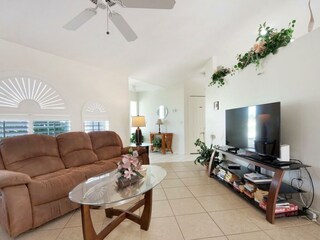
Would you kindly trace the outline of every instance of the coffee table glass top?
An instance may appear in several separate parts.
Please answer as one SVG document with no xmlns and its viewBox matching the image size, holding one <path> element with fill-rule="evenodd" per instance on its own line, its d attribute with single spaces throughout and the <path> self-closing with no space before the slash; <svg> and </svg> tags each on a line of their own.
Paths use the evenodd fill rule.
<svg viewBox="0 0 320 240">
<path fill-rule="evenodd" d="M 131 185 L 121 189 L 119 189 L 116 182 L 119 175 L 118 176 L 117 170 L 94 177 L 91 178 L 86 181 L 81 183 L 72 190 L 69 194 L 69 199 L 74 202 L 81 204 L 99 206 L 105 206 L 110 207 L 119 205 L 124 203 L 131 199 L 141 195 L 157 186 L 166 176 L 166 171 L 162 168 L 158 166 L 150 165 L 145 165 L 141 166 L 147 170 L 141 172 L 141 174 L 145 176 L 137 182 Z"/>
</svg>

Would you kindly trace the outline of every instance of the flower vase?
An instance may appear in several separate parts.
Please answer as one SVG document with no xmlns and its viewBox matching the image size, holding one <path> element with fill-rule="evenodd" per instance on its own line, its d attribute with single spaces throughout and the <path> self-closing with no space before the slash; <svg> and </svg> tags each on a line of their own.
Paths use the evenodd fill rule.
<svg viewBox="0 0 320 240">
<path fill-rule="evenodd" d="M 123 188 L 135 183 L 141 179 L 141 177 L 137 175 L 133 175 L 132 174 L 131 179 L 126 178 L 122 176 L 118 178 L 117 183 L 117 184 L 119 188 Z"/>
</svg>

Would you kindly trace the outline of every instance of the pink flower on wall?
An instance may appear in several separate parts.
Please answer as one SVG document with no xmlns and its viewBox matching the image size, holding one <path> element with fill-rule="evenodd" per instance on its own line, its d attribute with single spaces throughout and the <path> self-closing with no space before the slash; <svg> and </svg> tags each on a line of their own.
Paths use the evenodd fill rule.
<svg viewBox="0 0 320 240">
<path fill-rule="evenodd" d="M 253 51 L 256 53 L 262 53 L 266 48 L 266 42 L 264 41 L 260 41 L 262 42 L 255 43 L 253 47 Z"/>
</svg>

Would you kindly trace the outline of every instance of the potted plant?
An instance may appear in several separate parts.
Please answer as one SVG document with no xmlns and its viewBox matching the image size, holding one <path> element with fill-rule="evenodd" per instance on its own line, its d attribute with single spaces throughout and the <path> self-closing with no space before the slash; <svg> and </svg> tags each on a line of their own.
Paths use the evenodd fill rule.
<svg viewBox="0 0 320 240">
<path fill-rule="evenodd" d="M 135 135 L 137 135 L 135 133 L 131 133 L 130 143 L 136 143 L 136 139 Z M 142 144 L 144 142 L 144 138 L 142 134 Z"/>
<path fill-rule="evenodd" d="M 204 166 L 208 166 L 210 161 L 211 156 L 214 150 L 212 143 L 208 148 L 205 143 L 206 142 L 203 142 L 199 139 L 197 139 L 195 143 L 194 142 L 195 146 L 199 147 L 200 148 L 196 151 L 200 154 L 194 161 L 195 164 L 199 163 L 200 164 Z"/>
<path fill-rule="evenodd" d="M 162 146 L 162 139 L 160 138 L 154 138 L 152 141 L 153 147 L 155 151 L 159 150 Z"/>
<path fill-rule="evenodd" d="M 194 142 L 195 146 L 199 147 L 200 148 L 196 151 L 200 154 L 194 161 L 195 164 L 199 163 L 204 166 L 206 166 L 207 170 L 209 170 L 209 163 L 212 155 L 214 151 L 215 145 L 214 147 L 211 143 L 210 147 L 209 147 L 203 142 L 199 139 L 197 139 L 195 143 Z M 212 168 L 215 168 L 220 162 L 218 158 L 219 153 L 217 151 L 215 154 L 213 163 Z"/>
</svg>

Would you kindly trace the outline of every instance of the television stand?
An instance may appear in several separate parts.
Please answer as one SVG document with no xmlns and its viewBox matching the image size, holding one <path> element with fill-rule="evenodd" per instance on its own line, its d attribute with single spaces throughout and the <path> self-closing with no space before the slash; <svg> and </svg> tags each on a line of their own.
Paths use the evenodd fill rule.
<svg viewBox="0 0 320 240">
<path fill-rule="evenodd" d="M 235 147 L 229 147 L 231 148 L 227 148 L 227 151 L 232 153 L 237 154 L 238 150 L 241 150 L 239 148 Z"/>
<path fill-rule="evenodd" d="M 229 151 L 224 150 L 220 149 L 215 149 L 212 156 L 214 157 L 217 152 L 223 154 L 224 158 L 223 162 L 219 164 L 219 167 L 237 176 L 241 179 L 243 179 L 244 174 L 250 171 L 244 163 L 250 164 L 258 168 L 259 168 L 274 172 L 271 183 L 270 182 L 265 190 L 269 191 L 268 192 L 268 199 L 265 212 L 267 221 L 273 224 L 275 221 L 276 215 L 275 211 L 278 197 L 278 194 L 289 194 L 298 193 L 302 191 L 294 188 L 290 185 L 286 184 L 282 182 L 285 171 L 297 170 L 301 168 L 310 167 L 310 166 L 302 164 L 296 163 L 292 163 L 289 165 L 283 165 L 285 166 L 278 165 L 274 162 L 257 160 L 249 156 L 242 155 L 240 156 Z M 214 169 L 214 162 L 215 158 L 212 157 L 209 164 L 209 176 L 214 177 L 217 181 L 222 182 L 226 185 L 233 188 L 233 186 L 216 176 L 212 174 Z M 240 169 L 232 169 L 228 168 L 228 164 L 229 160 L 237 162 L 242 165 Z M 247 198 L 244 194 L 239 192 L 242 197 L 255 206 L 257 205 L 254 200 Z"/>
<path fill-rule="evenodd" d="M 277 159 L 276 157 L 263 155 L 249 155 L 248 158 L 251 158 L 255 160 L 260 161 L 270 162 L 270 163 Z"/>
</svg>

